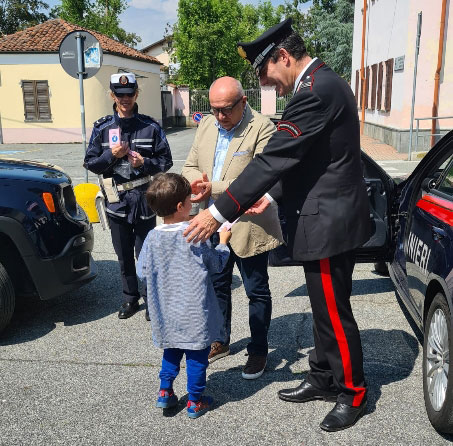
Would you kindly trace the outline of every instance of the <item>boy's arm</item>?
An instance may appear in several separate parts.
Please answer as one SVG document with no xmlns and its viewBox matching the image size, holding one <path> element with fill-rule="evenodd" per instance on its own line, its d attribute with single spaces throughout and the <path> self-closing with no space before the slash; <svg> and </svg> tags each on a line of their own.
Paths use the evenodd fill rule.
<svg viewBox="0 0 453 446">
<path fill-rule="evenodd" d="M 148 239 L 149 233 L 144 242 L 137 262 L 136 269 L 136 273 L 138 278 L 143 281 L 146 280 L 146 262 L 148 247 Z"/>
<path fill-rule="evenodd" d="M 230 250 L 226 244 L 220 244 L 213 248 L 209 240 L 201 244 L 202 252 L 202 259 L 207 268 L 210 273 L 218 273 L 222 271 L 226 264 L 228 260 L 230 254 Z"/>
</svg>

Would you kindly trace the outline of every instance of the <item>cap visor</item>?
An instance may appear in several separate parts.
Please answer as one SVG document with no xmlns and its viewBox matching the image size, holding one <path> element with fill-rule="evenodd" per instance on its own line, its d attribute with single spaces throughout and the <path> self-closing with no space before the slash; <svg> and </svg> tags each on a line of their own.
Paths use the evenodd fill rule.
<svg viewBox="0 0 453 446">
<path fill-rule="evenodd" d="M 133 93 L 137 90 L 133 88 L 128 87 L 130 88 L 114 88 L 112 89 L 113 93 L 120 93 L 118 94 L 127 93 L 125 94 L 132 93 Z"/>
</svg>

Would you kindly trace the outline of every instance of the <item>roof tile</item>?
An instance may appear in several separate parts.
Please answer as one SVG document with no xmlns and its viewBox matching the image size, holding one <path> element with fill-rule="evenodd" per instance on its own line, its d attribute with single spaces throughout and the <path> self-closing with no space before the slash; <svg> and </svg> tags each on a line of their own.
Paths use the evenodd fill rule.
<svg viewBox="0 0 453 446">
<path fill-rule="evenodd" d="M 103 52 L 129 58 L 162 65 L 156 58 L 145 54 L 113 39 L 94 31 L 72 24 L 61 19 L 54 19 L 12 34 L 0 37 L 0 53 L 45 52 L 58 52 L 60 44 L 67 34 L 76 30 L 88 31 L 98 39 L 102 48 Z"/>
</svg>

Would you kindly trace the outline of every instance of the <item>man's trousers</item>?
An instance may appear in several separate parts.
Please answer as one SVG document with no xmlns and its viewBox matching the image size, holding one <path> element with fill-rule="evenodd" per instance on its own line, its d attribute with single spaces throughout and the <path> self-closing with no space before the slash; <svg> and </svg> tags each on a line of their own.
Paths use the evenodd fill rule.
<svg viewBox="0 0 453 446">
<path fill-rule="evenodd" d="M 308 291 L 313 315 L 313 331 L 315 348 L 310 353 L 309 357 L 310 371 L 306 380 L 316 388 L 340 392 L 337 401 L 355 407 L 360 405 L 366 393 L 366 384 L 364 378 L 362 349 L 359 331 L 351 309 L 350 298 L 352 287 L 352 276 L 355 260 L 354 250 L 331 257 L 314 261 L 307 261 L 303 263 Z"/>
<path fill-rule="evenodd" d="M 149 231 L 155 227 L 156 217 L 144 220 L 140 219 L 134 224 L 128 223 L 125 219 L 113 218 L 109 216 L 109 222 L 114 249 L 120 265 L 122 284 L 122 294 L 124 303 L 133 303 L 138 301 L 140 297 L 135 265 L 135 257 L 138 258 L 144 241 Z M 143 296 L 146 302 L 146 290 Z"/>
<path fill-rule="evenodd" d="M 272 311 L 272 303 L 268 280 L 268 252 L 245 258 L 241 258 L 235 254 L 230 246 L 230 256 L 228 261 L 224 268 L 220 273 L 212 274 L 211 276 L 214 288 L 224 319 L 224 332 L 226 336 L 224 343 L 230 344 L 232 308 L 231 291 L 233 271 L 235 262 L 238 267 L 249 302 L 249 323 L 251 335 L 251 341 L 247 347 L 248 354 L 267 356 L 268 350 L 268 332 L 270 324 Z M 218 239 L 217 233 L 213 237 L 214 245 Z"/>
</svg>

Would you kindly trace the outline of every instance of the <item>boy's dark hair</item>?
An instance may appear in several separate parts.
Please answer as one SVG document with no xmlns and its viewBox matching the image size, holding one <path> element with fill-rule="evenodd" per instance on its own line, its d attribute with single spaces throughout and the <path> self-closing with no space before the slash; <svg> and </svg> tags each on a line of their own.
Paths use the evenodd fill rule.
<svg viewBox="0 0 453 446">
<path fill-rule="evenodd" d="M 279 56 L 279 49 L 282 48 L 287 50 L 290 55 L 294 57 L 295 60 L 299 60 L 307 54 L 306 46 L 301 36 L 294 32 L 284 39 L 279 45 L 275 47 L 270 57 L 271 57 L 272 62 L 277 63 Z"/>
<path fill-rule="evenodd" d="M 187 197 L 191 195 L 191 186 L 187 179 L 181 175 L 174 173 L 161 173 L 156 175 L 147 190 L 146 195 L 147 202 L 150 208 L 160 217 L 165 217 L 174 214 L 177 209 L 177 204 L 181 201 L 183 204 Z"/>
</svg>

